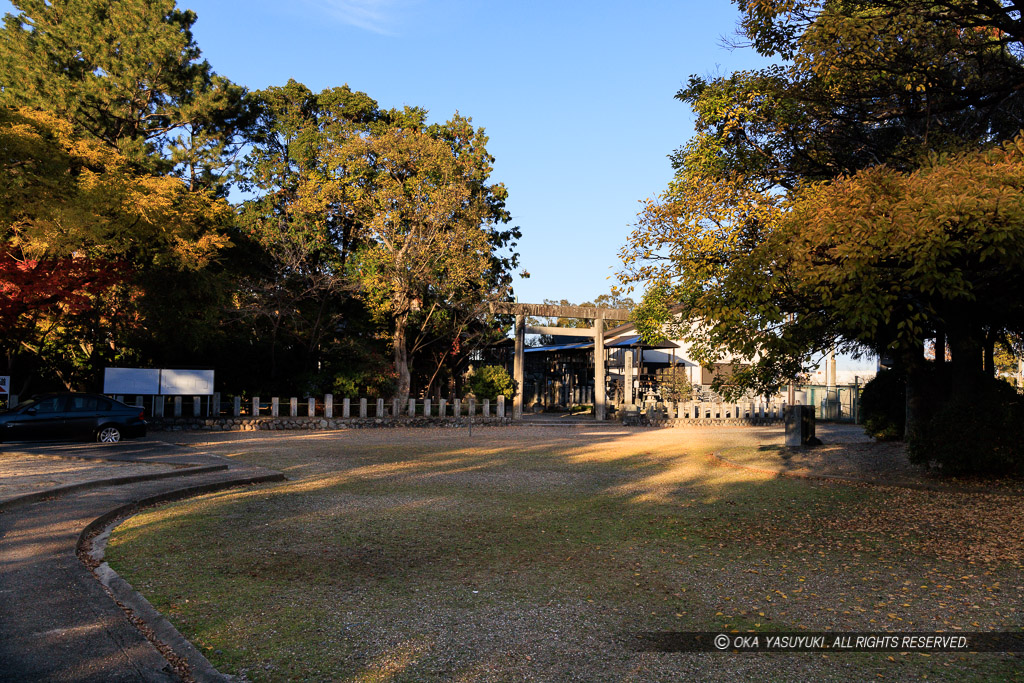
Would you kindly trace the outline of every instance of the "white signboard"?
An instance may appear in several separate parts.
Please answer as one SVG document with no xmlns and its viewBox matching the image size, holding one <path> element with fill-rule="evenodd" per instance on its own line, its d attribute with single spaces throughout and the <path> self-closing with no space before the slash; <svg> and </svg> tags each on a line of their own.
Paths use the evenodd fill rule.
<svg viewBox="0 0 1024 683">
<path fill-rule="evenodd" d="M 160 394 L 167 395 L 185 395 L 189 396 L 210 395 L 214 393 L 214 370 L 173 370 L 165 369 L 160 371 Z"/>
<path fill-rule="evenodd" d="M 5 396 L 9 395 L 10 380 L 10 376 L 0 376 L 0 396 Z"/>
<path fill-rule="evenodd" d="M 103 394 L 114 395 L 159 395 L 160 383 L 160 369 L 122 368 L 105 368 Z"/>
</svg>

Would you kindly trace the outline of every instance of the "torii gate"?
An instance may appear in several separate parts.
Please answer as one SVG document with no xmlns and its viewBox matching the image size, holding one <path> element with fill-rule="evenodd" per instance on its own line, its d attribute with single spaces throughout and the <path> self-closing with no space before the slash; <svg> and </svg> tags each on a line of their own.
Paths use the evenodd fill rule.
<svg viewBox="0 0 1024 683">
<path fill-rule="evenodd" d="M 529 333 L 556 336 L 594 337 L 595 343 L 594 349 L 595 371 L 594 403 L 596 420 L 604 421 L 606 412 L 604 346 L 604 320 L 630 321 L 630 311 L 623 309 L 537 304 L 495 303 L 492 307 L 492 313 L 516 315 L 515 329 L 514 376 L 518 391 L 513 400 L 513 419 L 522 419 L 523 408 L 525 335 Z M 534 327 L 526 326 L 525 321 L 526 316 L 587 319 L 595 321 L 591 328 Z"/>
</svg>

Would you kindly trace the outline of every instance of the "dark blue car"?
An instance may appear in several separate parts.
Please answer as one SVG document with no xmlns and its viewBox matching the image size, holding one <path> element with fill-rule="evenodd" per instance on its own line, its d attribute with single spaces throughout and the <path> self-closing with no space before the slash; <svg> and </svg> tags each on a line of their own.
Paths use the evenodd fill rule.
<svg viewBox="0 0 1024 683">
<path fill-rule="evenodd" d="M 117 442 L 124 438 L 145 436 L 147 424 L 143 410 L 100 395 L 81 393 L 62 393 L 39 396 L 10 410 L 0 412 L 0 441 L 35 440 L 64 440 L 84 437 L 107 443 Z"/>
</svg>

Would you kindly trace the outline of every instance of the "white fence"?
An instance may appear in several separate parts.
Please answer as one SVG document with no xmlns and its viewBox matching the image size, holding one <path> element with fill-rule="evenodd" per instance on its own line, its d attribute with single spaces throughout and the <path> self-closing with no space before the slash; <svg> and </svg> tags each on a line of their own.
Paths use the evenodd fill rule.
<svg viewBox="0 0 1024 683">
<path fill-rule="evenodd" d="M 283 401 L 281 397 L 262 398 L 257 396 L 250 399 L 236 396 L 223 401 L 219 392 L 209 396 L 182 397 L 144 396 L 114 396 L 118 400 L 129 399 L 128 403 L 146 409 L 152 417 L 296 417 L 338 419 L 401 417 L 462 417 L 505 418 L 505 396 L 499 396 L 495 402 L 486 399 L 478 400 L 472 397 L 452 401 L 410 398 L 404 405 L 397 399 L 342 398 L 339 402 L 330 394 L 319 397 L 289 397 Z"/>
</svg>

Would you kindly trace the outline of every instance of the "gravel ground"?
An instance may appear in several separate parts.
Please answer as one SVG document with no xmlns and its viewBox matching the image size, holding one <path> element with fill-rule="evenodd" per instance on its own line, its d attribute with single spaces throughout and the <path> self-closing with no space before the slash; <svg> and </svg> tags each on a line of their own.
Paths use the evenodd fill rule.
<svg viewBox="0 0 1024 683">
<path fill-rule="evenodd" d="M 172 465 L 123 463 L 95 460 L 82 460 L 9 452 L 0 454 L 0 502 L 21 495 L 51 488 L 106 478 L 158 473 L 173 469 Z"/>
<path fill-rule="evenodd" d="M 179 443 L 284 471 L 292 480 L 282 485 L 219 493 L 147 512 L 128 521 L 113 536 L 107 558 L 223 670 L 250 680 L 714 681 L 1015 680 L 1024 669 L 1015 655 L 797 654 L 666 654 L 633 652 L 623 640 L 638 631 L 827 630 L 901 631 L 1019 629 L 1024 606 L 1022 571 L 1024 499 L 807 481 L 721 466 L 708 454 L 715 452 L 734 460 L 779 456 L 782 428 L 639 429 L 612 426 L 526 427 L 465 430 L 361 430 L 314 433 L 179 433 Z M 819 437 L 854 454 L 870 448 L 858 428 L 818 425 Z M 872 459 L 821 449 L 837 467 Z"/>
</svg>

